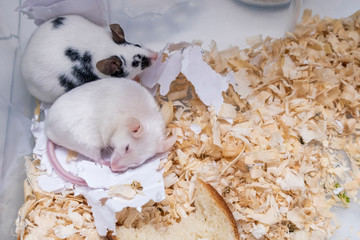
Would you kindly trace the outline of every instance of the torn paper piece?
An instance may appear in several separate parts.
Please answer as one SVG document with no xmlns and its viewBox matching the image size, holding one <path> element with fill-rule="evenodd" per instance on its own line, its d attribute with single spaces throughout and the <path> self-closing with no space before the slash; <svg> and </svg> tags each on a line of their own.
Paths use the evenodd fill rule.
<svg viewBox="0 0 360 240">
<path fill-rule="evenodd" d="M 169 92 L 169 88 L 172 81 L 174 81 L 181 71 L 181 63 L 183 60 L 183 56 L 179 51 L 174 54 L 170 56 L 168 60 L 164 62 L 165 63 L 161 65 L 162 70 L 161 74 L 157 79 L 156 77 L 157 82 L 160 86 L 160 93 L 161 95 L 165 95 Z"/>
<path fill-rule="evenodd" d="M 33 120 L 31 127 L 31 131 L 35 139 L 36 139 L 34 148 L 33 149 L 33 154 L 34 154 L 36 158 L 42 159 L 42 157 L 46 155 L 46 147 L 47 139 L 44 133 L 44 122 L 39 122 L 34 119 Z M 41 161 L 41 164 L 37 167 L 41 170 L 46 170 L 48 175 L 52 174 L 52 169 L 51 165 L 49 161 Z"/>
<path fill-rule="evenodd" d="M 38 177 L 37 180 L 38 183 L 44 191 L 57 193 L 61 192 L 66 189 L 69 189 L 73 187 L 73 184 L 67 182 L 61 178 L 53 175 L 48 176 L 50 175 L 43 174 Z"/>
<path fill-rule="evenodd" d="M 32 120 L 31 131 L 36 141 L 35 146 L 33 150 L 33 153 L 37 155 L 42 156 L 46 151 L 46 141 L 47 141 L 46 137 L 43 133 L 44 129 L 44 122 L 39 122 L 35 120 L 35 118 Z"/>
<path fill-rule="evenodd" d="M 223 102 L 222 92 L 227 90 L 230 81 L 227 76 L 222 76 L 213 70 L 203 59 L 201 47 L 192 45 L 187 46 L 183 43 L 180 45 L 187 47 L 179 50 L 174 50 L 163 63 L 163 61 L 161 57 L 149 68 L 145 70 L 140 76 L 142 84 L 146 87 L 152 89 L 156 84 L 160 84 L 160 94 L 165 95 L 169 92 L 169 88 L 172 81 L 181 73 L 183 73 L 187 79 L 194 85 L 197 94 L 203 103 L 209 106 L 213 106 L 216 113 L 219 111 Z M 162 56 L 166 50 L 165 48 L 159 55 Z"/>
<path fill-rule="evenodd" d="M 109 167 L 100 165 L 90 161 L 78 161 L 74 162 L 80 171 L 76 175 L 84 179 L 87 183 L 89 187 L 94 188 L 104 188 L 109 189 L 111 186 L 121 184 L 130 184 L 134 181 L 142 182 L 144 188 L 148 187 L 157 186 L 156 180 L 162 180 L 162 173 L 157 170 L 161 159 L 166 158 L 167 154 L 163 154 L 155 157 L 141 165 L 135 168 L 129 169 L 122 173 L 115 173 L 111 171 Z"/>
<path fill-rule="evenodd" d="M 181 71 L 186 77 L 194 85 L 197 94 L 203 103 L 209 106 L 213 106 L 216 113 L 219 111 L 223 102 L 222 92 L 227 90 L 228 86 L 228 80 L 224 77 L 217 73 L 203 60 L 202 53 L 202 49 L 197 46 L 192 46 L 194 47 L 189 47 L 184 50 L 184 59 L 182 63 L 182 67 Z"/>
<path fill-rule="evenodd" d="M 123 208 L 127 207 L 131 207 L 135 208 L 141 213 L 141 207 L 149 201 L 151 200 L 159 202 L 165 199 L 165 192 L 163 187 L 161 191 L 154 191 L 154 189 L 144 186 L 143 194 L 138 194 L 132 199 L 126 199 L 118 197 L 110 197 L 109 190 L 100 189 L 93 190 L 87 187 L 76 187 L 76 195 L 82 194 L 87 200 L 92 209 L 95 225 L 100 236 L 105 236 L 109 230 L 115 232 L 116 232 L 116 222 L 115 213 L 120 212 Z M 145 181 L 141 183 L 145 185 Z M 157 186 L 152 186 L 155 188 Z"/>
<path fill-rule="evenodd" d="M 153 89 L 157 84 L 161 83 L 163 86 L 165 94 L 169 91 L 169 87 L 171 83 L 178 75 L 181 71 L 181 63 L 183 59 L 182 50 L 191 45 L 190 43 L 185 42 L 181 42 L 176 44 L 169 43 L 158 53 L 158 57 L 156 61 L 152 63 L 152 65 L 141 72 L 139 75 L 142 85 L 149 89 Z"/>
</svg>

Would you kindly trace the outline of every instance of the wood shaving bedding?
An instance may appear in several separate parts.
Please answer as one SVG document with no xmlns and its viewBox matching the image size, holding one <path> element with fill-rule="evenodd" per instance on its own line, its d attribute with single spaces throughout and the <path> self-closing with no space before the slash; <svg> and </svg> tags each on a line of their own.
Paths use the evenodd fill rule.
<svg viewBox="0 0 360 240">
<path fill-rule="evenodd" d="M 25 205 L 19 210 L 19 214 L 16 222 L 18 239 L 32 239 L 36 240 L 41 239 L 59 239 L 78 240 L 82 239 L 91 240 L 99 240 L 100 238 L 96 230 L 93 220 L 91 209 L 87 204 L 85 199 L 81 196 L 75 198 L 72 191 L 66 191 L 60 194 L 49 193 L 41 190 L 37 183 L 36 177 L 37 177 L 39 170 L 35 167 L 39 164 L 39 160 L 32 161 L 27 158 L 26 165 L 27 180 L 24 183 Z"/>
<path fill-rule="evenodd" d="M 330 237 L 336 228 L 330 223 L 334 216 L 329 209 L 335 205 L 347 205 L 351 202 L 359 202 L 356 197 L 360 182 L 360 114 L 359 110 L 360 98 L 360 56 L 359 45 L 360 11 L 345 19 L 320 18 L 311 15 L 311 11 L 306 10 L 301 21 L 293 32 L 283 39 L 257 38 L 254 46 L 241 50 L 236 47 L 223 51 L 218 51 L 215 42 L 204 56 L 209 65 L 217 72 L 223 74 L 233 71 L 237 84 L 223 93 L 224 103 L 218 115 L 200 101 L 192 85 L 181 73 L 171 85 L 168 96 L 157 96 L 169 128 L 178 138 L 176 146 L 163 163 L 166 199 L 160 203 L 150 202 L 144 206 L 141 213 L 128 207 L 118 214 L 118 224 L 130 227 L 138 227 L 144 224 L 153 224 L 160 229 L 186 217 L 195 210 L 193 195 L 196 177 L 199 177 L 212 184 L 227 202 L 237 222 L 242 239 L 324 239 Z M 33 179 L 37 171 L 32 163 L 27 161 L 28 179 L 25 183 L 25 205 L 20 209 L 17 224 L 17 232 L 19 239 L 73 239 L 99 239 L 92 221 L 91 210 L 82 197 L 73 197 L 72 193 L 52 194 L 41 191 Z"/>
</svg>

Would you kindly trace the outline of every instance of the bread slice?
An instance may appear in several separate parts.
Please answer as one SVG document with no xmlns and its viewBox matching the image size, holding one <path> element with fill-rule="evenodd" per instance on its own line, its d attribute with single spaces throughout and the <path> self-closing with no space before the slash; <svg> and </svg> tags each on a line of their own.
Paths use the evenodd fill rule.
<svg viewBox="0 0 360 240">
<path fill-rule="evenodd" d="M 196 212 L 192 213 L 186 218 L 162 230 L 157 229 L 151 225 L 145 225 L 139 228 L 127 228 L 123 226 L 117 227 L 117 236 L 108 234 L 107 238 L 113 240 L 134 240 L 138 239 L 145 240 L 194 240 L 198 239 L 225 240 L 239 239 L 239 234 L 235 220 L 229 208 L 222 197 L 220 195 L 212 186 L 199 179 L 198 179 L 196 184 L 195 193 L 195 202 Z"/>
</svg>

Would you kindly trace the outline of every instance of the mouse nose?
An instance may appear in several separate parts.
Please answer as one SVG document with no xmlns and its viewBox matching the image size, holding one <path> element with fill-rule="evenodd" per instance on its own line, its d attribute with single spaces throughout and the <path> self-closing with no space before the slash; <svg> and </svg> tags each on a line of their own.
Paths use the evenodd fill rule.
<svg viewBox="0 0 360 240">
<path fill-rule="evenodd" d="M 125 171 L 128 167 L 123 165 L 119 164 L 119 162 L 111 162 L 111 166 L 110 167 L 113 172 Z"/>
<path fill-rule="evenodd" d="M 150 55 L 150 57 L 152 61 L 156 61 L 158 57 L 158 53 L 154 52 L 153 51 Z"/>
<path fill-rule="evenodd" d="M 158 53 L 150 49 L 146 48 L 144 49 L 147 50 L 150 54 L 148 56 L 151 60 L 152 61 L 156 61 L 158 57 Z"/>
</svg>

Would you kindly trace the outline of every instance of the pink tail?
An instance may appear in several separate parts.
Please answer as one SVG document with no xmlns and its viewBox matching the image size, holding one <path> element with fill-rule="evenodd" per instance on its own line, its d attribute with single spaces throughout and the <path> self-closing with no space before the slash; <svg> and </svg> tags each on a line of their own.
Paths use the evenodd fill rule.
<svg viewBox="0 0 360 240">
<path fill-rule="evenodd" d="M 47 143 L 47 153 L 50 163 L 54 169 L 57 174 L 65 180 L 77 185 L 87 186 L 87 184 L 85 180 L 70 173 L 66 171 L 58 161 L 55 154 L 55 148 L 54 143 L 50 140 L 48 140 Z"/>
</svg>

